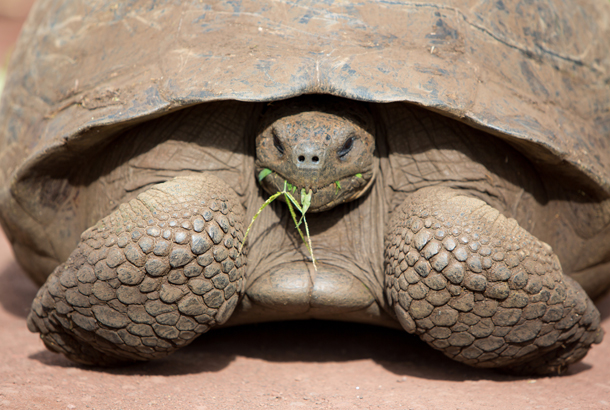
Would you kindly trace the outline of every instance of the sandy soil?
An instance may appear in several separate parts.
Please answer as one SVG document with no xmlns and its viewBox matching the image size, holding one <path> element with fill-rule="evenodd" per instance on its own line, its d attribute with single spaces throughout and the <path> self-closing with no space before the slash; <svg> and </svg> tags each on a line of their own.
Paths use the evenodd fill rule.
<svg viewBox="0 0 610 410">
<path fill-rule="evenodd" d="M 34 0 L 0 0 L 0 92 L 1 94 L 4 71 L 8 63 L 9 52 L 17 39 L 21 27 Z"/>
<path fill-rule="evenodd" d="M 369 326 L 328 322 L 300 322 L 276 323 L 217 330 L 203 336 L 190 346 L 163 360 L 114 369 L 89 368 L 73 364 L 63 357 L 47 351 L 38 337 L 26 330 L 25 317 L 37 289 L 24 275 L 14 260 L 9 245 L 0 230 L 0 409 L 199 409 L 247 409 L 266 408 L 289 409 L 444 409 L 553 409 L 610 409 L 610 337 L 591 351 L 584 361 L 572 367 L 565 376 L 545 378 L 518 378 L 469 368 L 451 361 L 405 332 Z M 610 334 L 610 296 L 600 302 L 605 331 Z"/>
</svg>

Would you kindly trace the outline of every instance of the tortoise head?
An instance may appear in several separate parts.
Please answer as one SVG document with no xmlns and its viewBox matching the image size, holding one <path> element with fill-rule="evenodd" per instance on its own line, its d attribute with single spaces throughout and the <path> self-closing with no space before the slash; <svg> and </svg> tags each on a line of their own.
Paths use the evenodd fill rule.
<svg viewBox="0 0 610 410">
<path fill-rule="evenodd" d="M 374 177 L 373 166 L 374 160 L 375 140 L 373 135 L 374 123 L 371 114 L 362 103 L 330 97 L 308 96 L 269 105 L 263 116 L 256 140 L 256 171 L 262 186 L 270 195 L 283 190 L 285 185 L 299 201 L 301 189 L 312 193 L 310 211 L 317 212 L 327 210 L 339 204 L 353 200 L 364 194 L 372 184 Z"/>
</svg>

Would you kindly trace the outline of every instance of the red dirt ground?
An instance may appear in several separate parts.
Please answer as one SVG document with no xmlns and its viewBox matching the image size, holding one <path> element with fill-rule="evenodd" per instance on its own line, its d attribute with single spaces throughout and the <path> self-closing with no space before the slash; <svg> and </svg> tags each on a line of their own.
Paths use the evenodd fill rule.
<svg viewBox="0 0 610 410">
<path fill-rule="evenodd" d="M 405 332 L 369 326 L 328 322 L 296 322 L 264 324 L 212 331 L 168 358 L 149 363 L 113 369 L 92 368 L 76 365 L 61 356 L 47 351 L 38 337 L 27 330 L 25 319 L 36 290 L 15 262 L 8 243 L 0 230 L 0 409 L 124 409 L 254 409 L 261 408 L 294 409 L 408 409 L 416 410 L 502 409 L 610 409 L 610 336 L 595 347 L 582 362 L 572 367 L 565 376 L 532 379 L 507 376 L 491 371 L 477 370 L 453 362 Z M 610 333 L 610 296 L 599 302 L 605 332 Z"/>
<path fill-rule="evenodd" d="M 33 1 L 34 0 L 0 0 L 0 71 L 6 62 L 7 54 L 17 39 L 21 27 L 27 15 Z"/>
</svg>

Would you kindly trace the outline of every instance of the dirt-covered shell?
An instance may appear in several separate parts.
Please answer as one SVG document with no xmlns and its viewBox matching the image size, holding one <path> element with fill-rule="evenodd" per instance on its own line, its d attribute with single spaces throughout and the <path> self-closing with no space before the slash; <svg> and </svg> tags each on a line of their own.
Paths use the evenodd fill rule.
<svg viewBox="0 0 610 410">
<path fill-rule="evenodd" d="M 533 2 L 515 0 L 410 2 L 404 1 L 198 1 L 150 1 L 110 2 L 98 0 L 43 0 L 35 5 L 15 50 L 0 107 L 0 214 L 13 242 L 43 249 L 45 240 L 25 232 L 54 213 L 52 203 L 61 203 L 61 189 L 45 190 L 44 184 L 33 183 L 43 174 L 51 159 L 63 157 L 106 138 L 119 130 L 188 105 L 217 100 L 272 101 L 308 93 L 326 93 L 369 102 L 405 101 L 425 106 L 510 141 L 535 160 L 553 164 L 570 164 L 581 173 L 583 182 L 610 193 L 610 2 L 599 0 L 544 0 Z M 39 204 L 43 198 L 47 206 L 43 211 Z"/>
</svg>

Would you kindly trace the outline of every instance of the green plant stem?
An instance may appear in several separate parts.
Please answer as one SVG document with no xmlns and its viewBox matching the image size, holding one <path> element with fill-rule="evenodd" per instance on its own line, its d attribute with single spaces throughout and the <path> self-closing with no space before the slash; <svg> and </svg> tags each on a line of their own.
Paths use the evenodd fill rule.
<svg viewBox="0 0 610 410">
<path fill-rule="evenodd" d="M 303 242 L 306 246 L 311 256 L 313 265 L 315 271 L 317 271 L 317 267 L 315 258 L 313 254 L 311 239 L 309 233 L 308 227 L 303 209 L 298 204 L 293 196 L 290 193 L 286 192 L 284 194 L 287 198 L 286 202 L 294 222 L 297 230 Z M 299 226 L 301 224 L 297 220 L 296 215 L 292 207 L 290 201 L 301 212 L 302 216 L 301 220 L 302 220 L 305 226 L 307 236 L 307 240 L 306 240 Z"/>
<path fill-rule="evenodd" d="M 316 261 L 313 253 L 311 240 L 305 214 L 310 206 L 312 193 L 311 189 L 307 194 L 303 188 L 301 191 L 301 200 L 302 206 L 299 205 L 294 197 L 287 189 L 288 183 L 285 181 L 283 190 L 275 193 L 264 202 L 255 215 L 254 215 L 241 243 L 239 250 L 239 255 L 242 252 L 246 239 L 255 221 L 263 210 L 271 203 L 281 195 L 283 194 L 290 213 L 295 224 L 295 226 L 302 240 L 310 254 L 315 271 L 317 271 Z M 297 217 L 292 206 L 293 205 L 298 209 L 301 214 L 301 219 L 297 222 Z M 304 223 L 307 241 L 300 228 L 300 223 Z M 294 191 L 297 188 L 290 186 Z M 266 175 L 259 179 L 262 180 Z"/>
<path fill-rule="evenodd" d="M 277 193 L 268 198 L 263 205 L 259 208 L 258 212 L 254 215 L 241 243 L 239 250 L 239 255 L 242 252 L 244 244 L 254 222 L 265 208 L 284 192 L 277 192 Z"/>
</svg>

